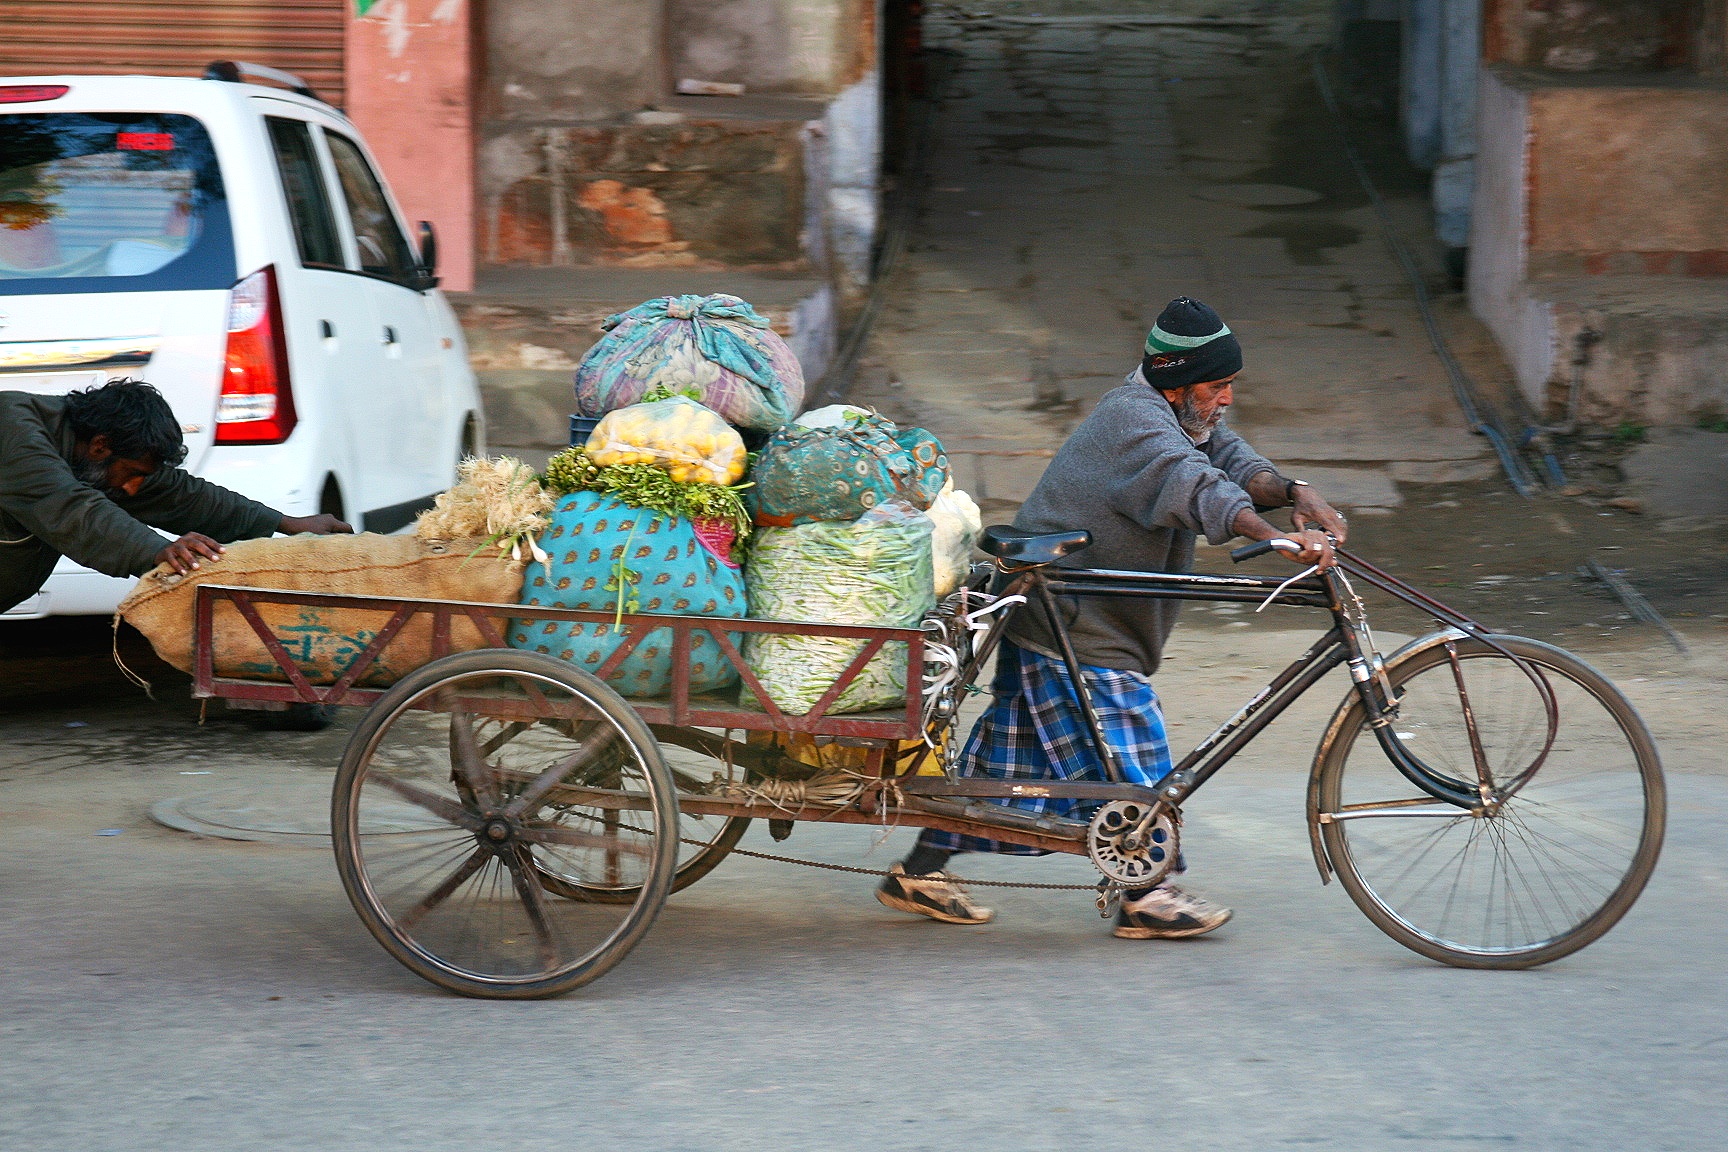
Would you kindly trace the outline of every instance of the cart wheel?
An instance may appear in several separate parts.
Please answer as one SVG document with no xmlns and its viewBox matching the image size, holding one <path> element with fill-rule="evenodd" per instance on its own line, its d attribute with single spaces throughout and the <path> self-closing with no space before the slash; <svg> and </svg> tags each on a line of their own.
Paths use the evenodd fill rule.
<svg viewBox="0 0 1728 1152">
<path fill-rule="evenodd" d="M 750 817 L 731 817 L 680 812 L 678 859 L 670 892 L 677 893 L 710 873 L 734 848 L 750 826 Z M 632 904 L 639 895 L 640 884 L 596 882 L 593 876 L 563 874 L 557 859 L 537 852 L 532 856 L 547 890 L 565 898 L 606 903 Z M 683 749 L 661 747 L 679 795 L 709 795 L 715 788 L 716 768 L 727 769 L 721 779 L 743 778 L 743 770 Z M 496 748 L 518 737 L 532 726 L 523 723 L 486 718 L 476 720 L 479 743 Z M 627 820 L 629 814 L 576 804 L 559 805 L 565 820 L 589 826 L 609 827 L 607 821 Z M 603 783 L 598 777 L 590 783 Z M 558 724 L 563 721 L 540 722 Z"/>
<path fill-rule="evenodd" d="M 750 823 L 750 817 L 683 816 L 680 831 L 680 857 L 676 866 L 670 892 L 679 892 L 706 876 L 732 851 L 747 830 Z M 604 903 L 629 903 L 637 898 L 640 886 L 626 885 L 611 886 L 591 884 L 562 874 L 542 859 L 536 859 L 543 884 L 550 891 L 567 898 Z"/>
<path fill-rule="evenodd" d="M 381 697 L 356 727 L 336 779 L 331 806 L 336 859 L 345 890 L 367 928 L 386 950 L 414 972 L 449 991 L 486 998 L 521 999 L 559 995 L 595 979 L 621 960 L 648 930 L 669 892 L 677 852 L 675 787 L 652 734 L 630 706 L 592 675 L 547 655 L 487 649 L 449 656 L 414 671 Z M 548 899 L 547 871 L 595 885 L 632 887 L 634 900 L 612 903 L 580 898 Z"/>
</svg>

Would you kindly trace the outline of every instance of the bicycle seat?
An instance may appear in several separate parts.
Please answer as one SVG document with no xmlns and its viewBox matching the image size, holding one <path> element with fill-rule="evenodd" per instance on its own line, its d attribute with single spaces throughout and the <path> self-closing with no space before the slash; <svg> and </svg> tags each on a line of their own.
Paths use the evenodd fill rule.
<svg viewBox="0 0 1728 1152">
<path fill-rule="evenodd" d="M 994 525 L 984 529 L 978 547 L 990 556 L 1028 566 L 1044 565 L 1087 547 L 1092 543 L 1090 533 L 1083 530 L 1044 534 L 1038 534 L 1004 525 Z"/>
</svg>

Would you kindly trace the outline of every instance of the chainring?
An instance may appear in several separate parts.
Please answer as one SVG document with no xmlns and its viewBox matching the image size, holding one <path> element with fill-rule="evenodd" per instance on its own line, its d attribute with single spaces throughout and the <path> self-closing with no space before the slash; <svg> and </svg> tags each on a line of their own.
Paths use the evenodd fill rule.
<svg viewBox="0 0 1728 1152">
<path fill-rule="evenodd" d="M 1178 816 L 1167 804 L 1120 800 L 1107 803 L 1092 818 L 1087 835 L 1088 856 L 1108 880 L 1130 888 L 1148 888 L 1162 880 L 1174 867 L 1178 853 Z"/>
</svg>

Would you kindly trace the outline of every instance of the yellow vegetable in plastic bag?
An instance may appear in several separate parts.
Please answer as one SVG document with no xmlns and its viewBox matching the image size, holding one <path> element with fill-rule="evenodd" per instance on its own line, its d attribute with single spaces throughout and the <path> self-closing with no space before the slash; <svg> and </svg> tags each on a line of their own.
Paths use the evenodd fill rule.
<svg viewBox="0 0 1728 1152">
<path fill-rule="evenodd" d="M 652 464 L 665 470 L 679 483 L 705 483 L 728 486 L 739 482 L 747 467 L 746 452 L 741 436 L 715 412 L 683 396 L 620 408 L 604 416 L 590 435 L 585 447 L 588 458 L 597 465 Z"/>
</svg>

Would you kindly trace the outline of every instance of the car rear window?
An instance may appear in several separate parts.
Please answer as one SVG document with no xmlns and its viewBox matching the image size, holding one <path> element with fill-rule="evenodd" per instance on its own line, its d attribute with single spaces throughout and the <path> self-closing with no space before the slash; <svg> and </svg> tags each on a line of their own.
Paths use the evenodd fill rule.
<svg viewBox="0 0 1728 1152">
<path fill-rule="evenodd" d="M 228 209 L 220 171 L 208 134 L 196 118 L 174 114 L 49 113 L 0 116 L 0 295 L 230 288 L 236 277 Z"/>
</svg>

